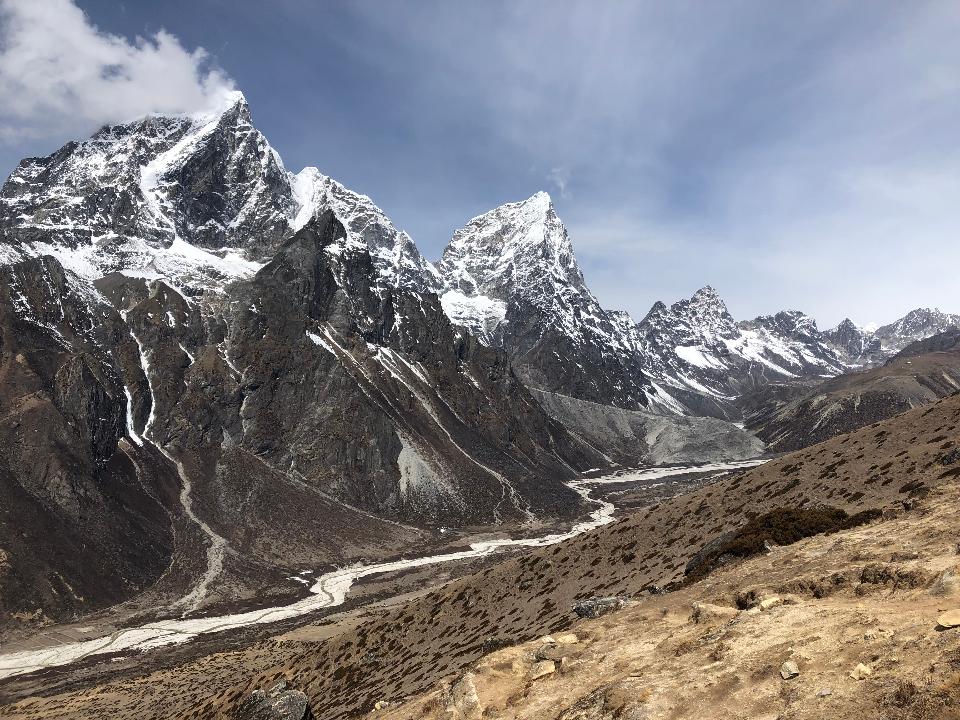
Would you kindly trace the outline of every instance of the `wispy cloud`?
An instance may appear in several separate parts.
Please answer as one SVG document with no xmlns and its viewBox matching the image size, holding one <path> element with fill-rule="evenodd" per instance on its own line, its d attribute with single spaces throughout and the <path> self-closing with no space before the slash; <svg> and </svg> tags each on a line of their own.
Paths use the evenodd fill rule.
<svg viewBox="0 0 960 720">
<path fill-rule="evenodd" d="M 813 2 L 785 7 L 743 0 L 727 3 L 555 3 L 527 0 L 452 7 L 443 2 L 400 7 L 378 3 L 357 5 L 356 13 L 385 39 L 364 60 L 387 68 L 398 56 L 445 72 L 410 72 L 406 95 L 477 120 L 496 166 L 478 163 L 461 170 L 480 195 L 486 187 L 523 186 L 525 168 L 556 168 L 534 179 L 559 189 L 558 207 L 601 299 L 641 315 L 654 299 L 674 300 L 708 281 L 724 292 L 740 317 L 799 306 L 829 325 L 848 314 L 861 319 L 890 318 L 917 304 L 939 304 L 960 312 L 960 295 L 948 282 L 929 282 L 936 269 L 960 263 L 960 206 L 955 201 L 960 170 L 960 44 L 960 7 L 951 2 Z M 570 194 L 568 168 L 576 168 L 576 192 Z M 426 121 L 450 127 L 451 118 L 442 114 Z M 408 112 L 421 119 L 426 116 L 414 101 Z"/>
<path fill-rule="evenodd" d="M 233 84 L 223 72 L 210 66 L 208 55 L 201 47 L 188 52 L 174 36 L 162 30 L 149 37 L 139 37 L 134 41 L 99 31 L 71 0 L 0 0 L 0 133 L 0 141 L 11 142 L 27 137 L 78 137 L 103 123 L 127 121 L 151 112 L 177 113 L 201 110 L 217 103 Z"/>
<path fill-rule="evenodd" d="M 569 198 L 568 187 L 571 177 L 571 173 L 568 168 L 561 166 L 552 168 L 547 174 L 546 181 L 551 185 L 556 188 L 562 198 Z"/>
</svg>

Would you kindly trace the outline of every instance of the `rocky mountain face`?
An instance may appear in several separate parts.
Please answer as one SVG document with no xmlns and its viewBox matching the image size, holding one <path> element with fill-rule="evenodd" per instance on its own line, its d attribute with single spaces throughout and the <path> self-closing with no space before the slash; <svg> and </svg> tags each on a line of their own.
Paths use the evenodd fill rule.
<svg viewBox="0 0 960 720">
<path fill-rule="evenodd" d="M 390 555 L 430 542 L 438 525 L 525 523 L 573 516 L 582 510 L 581 498 L 563 483 L 582 469 L 603 466 L 607 460 L 548 416 L 521 382 L 505 355 L 449 322 L 433 289 L 438 286 L 435 270 L 370 201 L 310 169 L 293 176 L 254 127 L 243 97 L 234 94 L 217 114 L 144 120 L 99 131 L 90 141 L 69 144 L 48 158 L 24 160 L 0 192 L 0 269 L 5 275 L 0 302 L 0 362 L 4 375 L 0 444 L 0 477 L 8 503 L 0 531 L 4 621 L 40 613 L 57 619 L 130 597 L 144 588 L 143 607 L 168 606 L 185 612 L 267 590 L 291 593 L 289 577 L 295 569 Z"/>
<path fill-rule="evenodd" d="M 836 351 L 822 339 L 812 318 L 797 311 L 787 311 L 742 322 L 736 322 L 717 293 L 709 286 L 698 291 L 688 300 L 682 300 L 669 307 L 659 301 L 634 329 L 636 343 L 648 374 L 659 389 L 675 400 L 677 411 L 700 415 L 739 418 L 738 402 L 742 397 L 767 384 L 833 375 L 843 371 L 845 364 Z"/>
<path fill-rule="evenodd" d="M 541 192 L 524 201 L 506 204 L 475 218 L 455 233 L 437 266 L 443 284 L 441 302 L 449 317 L 487 342 L 506 351 L 524 382 L 533 388 L 629 409 L 646 407 L 653 392 L 619 318 L 605 311 L 587 286 L 573 252 L 572 243 L 547 194 Z"/>
<path fill-rule="evenodd" d="M 53 257 L 34 257 L 0 267 L 0 482 L 3 500 L 0 523 L 0 623 L 13 617 L 28 623 L 84 611 L 94 603 L 116 602 L 154 582 L 168 564 L 174 544 L 170 514 L 177 495 L 176 474 L 163 466 L 158 453 L 123 442 L 130 405 L 123 391 L 127 387 L 139 393 L 146 381 L 139 370 L 138 349 L 118 312 L 91 292 L 83 292 Z"/>
<path fill-rule="evenodd" d="M 823 333 L 824 337 L 845 354 L 845 358 L 852 366 L 870 366 L 882 363 L 896 354 L 910 344 L 947 331 L 950 327 L 960 325 L 960 315 L 945 313 L 938 309 L 918 308 L 892 323 L 873 329 L 859 327 L 847 318 L 836 327 Z"/>
</svg>

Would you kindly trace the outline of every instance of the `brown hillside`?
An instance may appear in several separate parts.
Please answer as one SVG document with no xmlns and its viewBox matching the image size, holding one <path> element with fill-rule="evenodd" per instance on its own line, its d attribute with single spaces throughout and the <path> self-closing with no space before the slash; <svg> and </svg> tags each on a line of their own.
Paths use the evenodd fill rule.
<svg viewBox="0 0 960 720">
<path fill-rule="evenodd" d="M 792 395 L 786 399 L 769 402 L 749 418 L 747 424 L 775 453 L 799 449 L 930 403 L 960 390 L 960 349 L 899 355 L 882 367 L 837 376 L 817 385 L 798 396 Z M 932 341 L 944 338 L 936 337 L 913 345 L 920 349 L 931 346 Z"/>
</svg>

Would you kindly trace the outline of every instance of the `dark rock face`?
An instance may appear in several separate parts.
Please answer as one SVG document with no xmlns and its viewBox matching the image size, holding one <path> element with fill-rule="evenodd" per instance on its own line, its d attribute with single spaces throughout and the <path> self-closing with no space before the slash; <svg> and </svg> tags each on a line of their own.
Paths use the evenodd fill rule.
<svg viewBox="0 0 960 720">
<path fill-rule="evenodd" d="M 154 581 L 168 564 L 172 550 L 168 501 L 174 478 L 162 472 L 141 472 L 141 467 L 156 462 L 156 457 L 120 438 L 126 433 L 124 383 L 136 384 L 134 368 L 123 361 L 133 344 L 119 315 L 101 299 L 76 292 L 57 260 L 43 256 L 0 268 L 0 384 L 0 493 L 4 499 L 0 520 L 0 544 L 7 566 L 0 574 L 0 622 L 8 621 L 12 615 L 59 618 L 120 600 Z"/>
<path fill-rule="evenodd" d="M 450 326 L 435 297 L 371 283 L 372 261 L 367 249 L 347 249 L 342 227 L 329 213 L 295 235 L 255 277 L 232 290 L 234 312 L 226 316 L 226 342 L 232 363 L 240 372 L 242 446 L 313 479 L 326 492 L 355 506 L 408 520 L 481 521 L 533 511 L 564 512 L 573 499 L 562 484 L 538 481 L 537 476 L 571 477 L 567 462 L 582 464 L 590 457 L 559 425 L 549 419 L 513 375 L 503 356 Z"/>
</svg>

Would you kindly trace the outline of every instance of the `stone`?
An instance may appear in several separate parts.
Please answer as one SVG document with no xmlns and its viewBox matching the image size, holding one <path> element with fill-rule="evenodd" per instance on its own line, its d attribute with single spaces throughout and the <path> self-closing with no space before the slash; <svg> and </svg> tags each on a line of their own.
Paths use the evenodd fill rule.
<svg viewBox="0 0 960 720">
<path fill-rule="evenodd" d="M 255 690 L 241 702 L 237 714 L 238 720 L 312 720 L 313 716 L 307 696 L 301 691 L 289 689 L 286 681 L 281 681 L 267 691 L 260 689 Z"/>
<path fill-rule="evenodd" d="M 853 680 L 862 680 L 871 675 L 873 671 L 869 666 L 859 663 L 849 675 Z"/>
<path fill-rule="evenodd" d="M 616 596 L 610 597 L 596 597 L 585 600 L 578 603 L 574 606 L 574 611 L 579 617 L 584 618 L 595 619 L 620 609 L 626 605 L 627 599 Z"/>
<path fill-rule="evenodd" d="M 953 609 L 942 614 L 936 619 L 939 627 L 947 629 L 960 627 L 960 609 Z"/>
<path fill-rule="evenodd" d="M 783 600 L 777 596 L 770 596 L 762 599 L 758 606 L 761 611 L 765 611 L 777 606 L 783 604 Z"/>
<path fill-rule="evenodd" d="M 780 672 L 781 676 L 784 680 L 788 680 L 797 677 L 800 673 L 798 666 L 794 661 L 786 661 L 781 665 Z"/>
<path fill-rule="evenodd" d="M 482 717 L 483 711 L 473 678 L 473 673 L 467 672 L 450 688 L 448 708 L 455 710 L 458 718 L 465 720 L 478 720 Z"/>
<path fill-rule="evenodd" d="M 823 698 L 831 696 L 833 692 L 832 688 L 824 688 L 817 692 L 817 698 Z"/>
<path fill-rule="evenodd" d="M 563 646 L 560 646 L 547 644 L 542 646 L 535 651 L 534 656 L 537 661 L 548 660 L 558 662 L 565 658 L 567 653 Z"/>
<path fill-rule="evenodd" d="M 960 591 L 960 576 L 958 576 L 957 567 L 952 567 L 941 572 L 937 577 L 929 591 L 931 595 L 944 598 L 956 596 Z"/>
<path fill-rule="evenodd" d="M 550 660 L 546 660 L 534 663 L 530 670 L 529 677 L 530 680 L 534 680 L 556 673 L 556 663 Z"/>
<path fill-rule="evenodd" d="M 580 641 L 579 637 L 576 634 L 570 633 L 566 633 L 557 636 L 555 642 L 560 645 L 578 644 Z"/>
<path fill-rule="evenodd" d="M 694 602 L 690 620 L 698 624 L 725 622 L 735 617 L 740 613 L 736 608 L 721 606 L 708 603 Z"/>
</svg>

